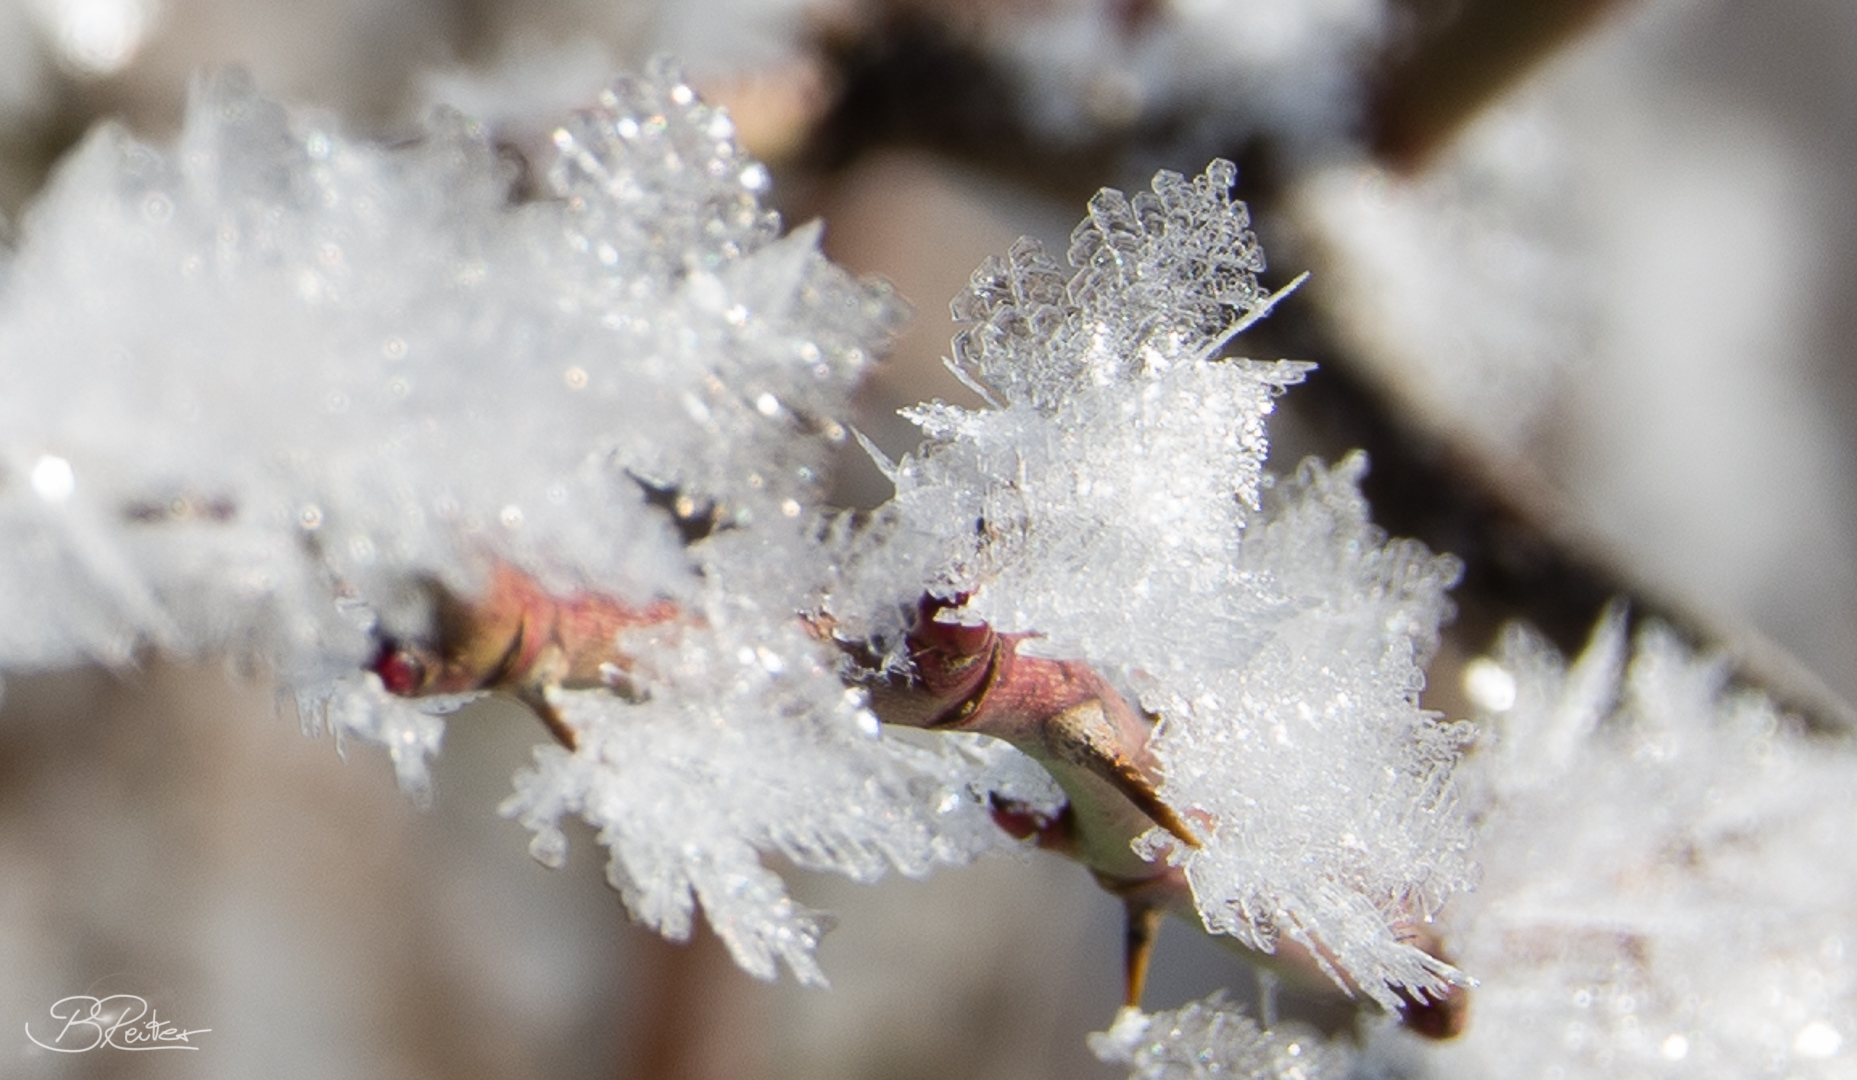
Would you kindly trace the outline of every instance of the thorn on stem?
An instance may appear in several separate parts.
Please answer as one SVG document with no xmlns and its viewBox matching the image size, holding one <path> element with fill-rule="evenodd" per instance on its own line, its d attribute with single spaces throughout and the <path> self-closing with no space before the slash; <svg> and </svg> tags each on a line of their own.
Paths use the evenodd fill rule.
<svg viewBox="0 0 1857 1080">
<path fill-rule="evenodd" d="M 1125 937 L 1125 1007 L 1139 1008 L 1143 997 L 1154 946 L 1165 912 L 1164 907 L 1132 897 L 1125 897 L 1126 922 Z"/>
</svg>

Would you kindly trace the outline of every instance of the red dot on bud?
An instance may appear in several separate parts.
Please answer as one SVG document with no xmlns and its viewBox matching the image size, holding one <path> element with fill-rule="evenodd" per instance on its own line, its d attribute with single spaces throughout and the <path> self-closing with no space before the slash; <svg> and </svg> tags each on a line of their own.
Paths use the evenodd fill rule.
<svg viewBox="0 0 1857 1080">
<path fill-rule="evenodd" d="M 426 679 L 426 665 L 416 652 L 408 648 L 387 646 L 371 669 L 381 678 L 384 688 L 391 694 L 406 697 L 415 696 L 423 689 Z"/>
</svg>

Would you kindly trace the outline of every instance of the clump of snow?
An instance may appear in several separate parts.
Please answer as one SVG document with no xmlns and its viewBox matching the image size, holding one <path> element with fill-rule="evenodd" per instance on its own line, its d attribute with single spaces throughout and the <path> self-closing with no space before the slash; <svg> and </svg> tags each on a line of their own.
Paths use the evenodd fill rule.
<svg viewBox="0 0 1857 1080">
<path fill-rule="evenodd" d="M 1847 1076 L 1852 1038 L 1857 1032 L 1857 974 L 1851 965 L 1849 914 L 1857 900 L 1857 866 L 1848 855 L 1857 802 L 1851 780 L 1857 759 L 1848 739 L 1808 735 L 1758 694 L 1727 689 L 1724 662 L 1695 655 L 1664 627 L 1648 625 L 1629 650 L 1621 611 L 1604 619 L 1585 653 L 1569 668 L 1549 645 L 1525 629 L 1511 629 L 1492 660 L 1516 682 L 1512 705 L 1484 716 L 1494 744 L 1481 743 L 1464 771 L 1476 808 L 1484 885 L 1444 920 L 1455 955 L 1481 979 L 1462 1041 L 1426 1053 L 1428 1074 L 1444 1077 Z"/>
<path fill-rule="evenodd" d="M 1390 542 L 1371 524 L 1357 486 L 1366 461 L 1354 456 L 1332 471 L 1310 463 L 1292 483 L 1271 487 L 1262 470 L 1273 395 L 1302 378 L 1305 365 L 1219 358 L 1219 349 L 1274 301 L 1255 280 L 1264 263 L 1242 204 L 1231 200 L 1232 166 L 1219 161 L 1194 181 L 1162 172 L 1148 194 L 1101 193 L 1072 238 L 1067 275 L 1029 241 L 979 270 L 953 310 L 968 326 L 956 340 L 954 366 L 996 403 L 976 412 L 939 404 L 908 413 L 930 437 L 923 451 L 890 466 L 898 494 L 886 512 L 890 551 L 848 561 L 886 587 L 966 598 L 953 617 L 1038 636 L 1019 647 L 1089 661 L 1163 719 L 1153 744 L 1166 773 L 1160 795 L 1190 820 L 1207 822 L 1204 849 L 1175 851 L 1159 833 L 1146 839 L 1142 854 L 1184 865 L 1206 926 L 1267 952 L 1286 934 L 1316 954 L 1336 979 L 1394 1007 L 1393 985 L 1438 992 L 1462 976 L 1401 939 L 1399 924 L 1423 921 L 1471 878 L 1467 827 L 1455 803 L 1451 773 L 1466 732 L 1418 708 L 1416 697 L 1459 564 L 1408 542 Z"/>
<path fill-rule="evenodd" d="M 1146 1014 L 1133 1007 L 1121 1010 L 1109 1031 L 1089 1035 L 1089 1046 L 1100 1061 L 1131 1067 L 1130 1080 L 1342 1080 L 1351 1075 L 1354 1057 L 1345 1044 L 1298 1024 L 1282 1024 L 1267 1030 L 1226 1002 L 1222 991 L 1174 1010 Z"/>
</svg>

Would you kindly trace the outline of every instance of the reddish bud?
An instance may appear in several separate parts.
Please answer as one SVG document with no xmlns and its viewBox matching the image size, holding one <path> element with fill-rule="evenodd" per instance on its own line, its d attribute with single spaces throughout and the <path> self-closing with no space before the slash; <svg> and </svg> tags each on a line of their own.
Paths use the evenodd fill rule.
<svg viewBox="0 0 1857 1080">
<path fill-rule="evenodd" d="M 1448 1040 L 1459 1036 L 1467 1028 L 1469 1017 L 1469 993 L 1461 989 L 1454 988 L 1444 992 L 1442 997 L 1433 999 L 1430 995 L 1401 993 L 1402 998 L 1406 998 L 1399 1011 L 1403 1025 L 1420 1036 L 1434 1040 Z"/>
<path fill-rule="evenodd" d="M 404 697 L 418 696 L 425 687 L 430 670 L 418 650 L 400 644 L 391 639 L 382 641 L 381 651 L 370 669 L 381 678 L 384 688 L 391 694 Z"/>
<path fill-rule="evenodd" d="M 1074 857 L 1075 837 L 1075 819 L 1070 806 L 1066 804 L 1059 808 L 1054 815 L 1040 812 L 1021 802 L 993 793 L 990 797 L 990 812 L 995 823 L 1003 831 L 1019 840 L 1031 839 L 1039 848 Z"/>
</svg>

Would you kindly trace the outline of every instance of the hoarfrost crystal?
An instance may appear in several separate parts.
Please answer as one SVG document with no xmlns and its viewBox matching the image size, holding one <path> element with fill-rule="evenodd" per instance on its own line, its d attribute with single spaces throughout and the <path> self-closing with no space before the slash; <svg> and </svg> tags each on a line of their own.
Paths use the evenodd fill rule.
<svg viewBox="0 0 1857 1080">
<path fill-rule="evenodd" d="M 407 586 L 423 575 L 468 593 L 492 558 L 526 567 L 549 581 L 640 599 L 688 592 L 694 580 L 669 522 L 647 509 L 635 477 L 690 488 L 748 518 L 808 491 L 829 447 L 803 429 L 807 418 L 830 414 L 898 311 L 882 291 L 852 282 L 819 255 L 812 229 L 783 238 L 742 179 L 752 166 L 733 145 L 726 120 L 665 72 L 621 85 L 563 130 L 546 200 L 510 205 L 511 174 L 468 120 L 441 113 L 421 140 L 394 150 L 346 140 L 315 116 L 292 116 L 226 77 L 197 89 L 179 147 L 166 154 L 106 127 L 78 149 L 29 218 L 0 313 L 0 416 L 7 485 L 0 493 L 0 527 L 13 554 L 0 568 L 8 615 L 0 656 L 9 666 L 120 659 L 144 643 L 181 655 L 233 647 L 275 660 L 298 680 L 356 667 L 365 656 L 367 621 L 342 618 L 328 599 L 332 583 L 392 626 L 421 618 Z M 48 454 L 68 463 L 69 496 L 48 501 L 22 482 Z M 786 404 L 771 418 L 754 406 L 766 395 Z"/>
<path fill-rule="evenodd" d="M 1131 1066 L 1130 1080 L 1214 1080 L 1221 1077 L 1242 1080 L 1341 1080 L 1352 1075 L 1353 1056 L 1340 1041 L 1330 1041 L 1314 1030 L 1291 1024 L 1265 1029 L 1226 1002 L 1222 992 L 1177 1009 L 1147 1015 L 1134 1008 L 1124 1008 L 1109 1031 L 1089 1036 L 1090 1049 L 1103 1062 Z"/>
<path fill-rule="evenodd" d="M 1162 172 L 1148 194 L 1100 193 L 1072 238 L 1067 275 L 1028 240 L 979 270 L 953 310 L 968 327 L 956 338 L 954 365 L 996 404 L 976 412 L 938 404 L 909 413 L 931 438 L 923 451 L 896 464 L 890 558 L 869 556 L 883 583 L 961 601 L 952 617 L 1038 635 L 1019 648 L 1089 661 L 1162 720 L 1153 745 L 1167 772 L 1160 795 L 1187 819 L 1207 822 L 1204 849 L 1175 852 L 1160 833 L 1146 838 L 1143 854 L 1184 866 L 1206 927 L 1268 952 L 1287 934 L 1340 983 L 1396 1007 L 1395 985 L 1438 994 L 1463 976 L 1400 938 L 1473 877 L 1451 775 L 1465 732 L 1417 708 L 1416 696 L 1458 566 L 1409 542 L 1391 543 L 1371 525 L 1357 487 L 1366 462 L 1356 455 L 1332 470 L 1310 462 L 1293 482 L 1272 488 L 1262 469 L 1272 396 L 1301 379 L 1305 365 L 1219 358 L 1219 349 L 1274 302 L 1254 276 L 1264 265 L 1244 205 L 1229 198 L 1234 168 L 1218 161 L 1196 180 Z"/>
<path fill-rule="evenodd" d="M 939 865 L 961 864 L 1001 846 L 1002 836 L 987 811 L 984 764 L 1012 755 L 991 748 L 923 747 L 878 734 L 796 626 L 773 632 L 762 619 L 712 605 L 701 627 L 644 654 L 654 695 L 641 705 L 615 709 L 603 691 L 565 694 L 565 715 L 578 732 L 577 749 L 543 746 L 502 810 L 536 831 L 535 852 L 557 864 L 566 842 L 557 822 L 574 812 L 595 826 L 612 855 L 607 875 L 636 919 L 677 941 L 690 936 L 694 900 L 743 968 L 762 978 L 774 978 L 777 959 L 805 983 L 823 984 L 826 978 L 811 954 L 828 922 L 789 899 L 779 878 L 760 864 L 759 851 L 778 852 L 799 868 L 835 871 L 868 883 L 894 868 L 918 877 Z M 804 667 L 769 663 L 771 657 L 804 658 Z M 1049 807 L 1058 801 L 1048 787 L 1036 800 Z"/>
</svg>

